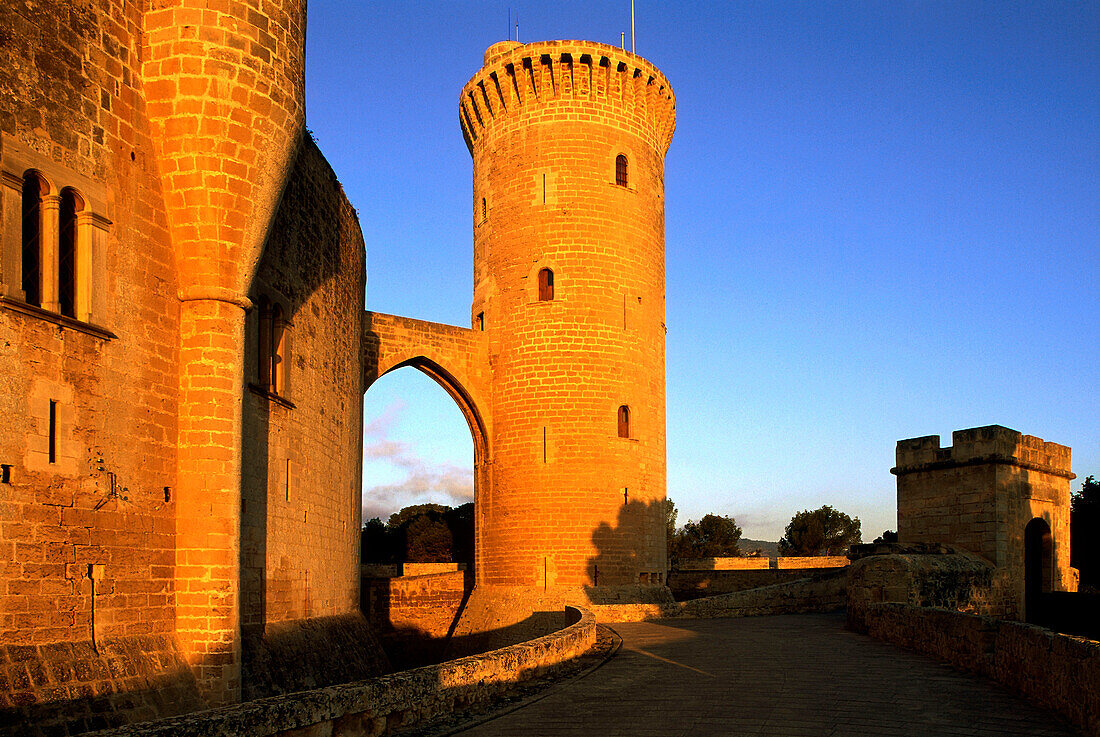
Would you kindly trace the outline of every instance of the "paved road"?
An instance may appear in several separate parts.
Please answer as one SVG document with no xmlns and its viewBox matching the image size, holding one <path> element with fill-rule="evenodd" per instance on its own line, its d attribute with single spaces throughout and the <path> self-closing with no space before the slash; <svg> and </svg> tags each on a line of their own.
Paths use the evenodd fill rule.
<svg viewBox="0 0 1100 737">
<path fill-rule="evenodd" d="M 465 737 L 502 735 L 528 737 L 582 735 L 645 737 L 649 735 L 819 737 L 827 735 L 909 736 L 922 737 L 1017 735 L 1081 735 L 1066 724 L 981 677 L 961 673 L 934 660 L 845 630 L 842 615 L 796 615 L 714 620 L 675 620 L 615 625 L 624 642 L 620 654 L 586 677 L 556 686 L 542 699 L 462 733 Z"/>
</svg>

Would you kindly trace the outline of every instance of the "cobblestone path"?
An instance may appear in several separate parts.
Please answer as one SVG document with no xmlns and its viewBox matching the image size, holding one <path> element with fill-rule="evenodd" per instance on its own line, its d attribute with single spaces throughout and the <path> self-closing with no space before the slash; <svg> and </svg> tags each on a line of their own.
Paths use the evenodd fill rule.
<svg viewBox="0 0 1100 737">
<path fill-rule="evenodd" d="M 649 735 L 818 737 L 847 735 L 932 737 L 1014 735 L 1043 736 L 1081 734 L 1051 714 L 1024 701 L 988 679 L 956 671 L 936 661 L 845 630 L 843 615 L 796 615 L 736 619 L 676 620 L 613 625 L 624 641 L 620 654 L 587 676 L 553 687 L 542 699 L 461 733 L 465 737 L 503 735 L 525 737 L 583 735 L 644 737 Z"/>
</svg>

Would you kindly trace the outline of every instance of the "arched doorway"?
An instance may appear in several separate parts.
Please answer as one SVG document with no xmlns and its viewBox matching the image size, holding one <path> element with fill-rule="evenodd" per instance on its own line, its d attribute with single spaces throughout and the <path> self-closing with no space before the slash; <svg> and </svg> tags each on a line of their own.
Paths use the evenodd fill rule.
<svg viewBox="0 0 1100 737">
<path fill-rule="evenodd" d="M 1026 525 L 1024 533 L 1024 560 L 1025 620 L 1034 623 L 1043 623 L 1046 618 L 1044 594 L 1048 594 L 1054 590 L 1054 569 L 1053 538 L 1048 523 L 1040 518 L 1034 518 Z"/>
<path fill-rule="evenodd" d="M 384 525 L 392 514 L 409 507 L 431 505 L 457 509 L 473 503 L 476 484 L 477 428 L 476 414 L 472 427 L 462 402 L 450 388 L 430 373 L 410 364 L 393 368 L 370 386 L 364 398 L 363 499 L 364 524 L 376 516 Z M 469 542 L 455 539 L 456 547 L 451 553 L 462 552 L 454 561 L 472 564 L 472 529 Z M 471 522 L 473 513 L 466 510 Z"/>
</svg>

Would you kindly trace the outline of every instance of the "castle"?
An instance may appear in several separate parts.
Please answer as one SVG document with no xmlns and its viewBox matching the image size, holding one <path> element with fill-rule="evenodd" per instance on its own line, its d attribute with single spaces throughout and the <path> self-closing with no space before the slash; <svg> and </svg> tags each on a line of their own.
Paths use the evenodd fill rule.
<svg viewBox="0 0 1100 737">
<path fill-rule="evenodd" d="M 363 393 L 377 375 L 413 364 L 440 382 L 463 408 L 476 444 L 477 586 L 575 599 L 646 596 L 664 585 L 664 374 L 663 159 L 674 130 L 675 106 L 670 85 L 650 63 L 614 47 L 580 42 L 494 45 L 461 96 L 461 121 L 474 163 L 474 286 L 470 329 L 363 312 L 364 246 L 354 211 L 303 124 L 304 1 L 284 0 L 256 8 L 194 0 L 116 4 L 101 0 L 79 7 L 57 2 L 43 15 L 12 6 L 0 10 L 0 171 L 0 384 L 2 482 L 0 486 L 0 648 L 16 663 L 5 698 L 47 720 L 94 695 L 134 694 L 145 718 L 380 672 L 386 659 L 358 608 Z M 312 661 L 334 645 L 348 653 L 340 673 Z M 164 703 L 148 688 L 151 678 L 176 696 Z M 522 619 L 534 598 L 508 614 Z M 126 659 L 125 674 L 108 665 Z"/>
<path fill-rule="evenodd" d="M 258 7 L 231 0 L 162 0 L 154 5 L 96 0 L 77 6 L 53 0 L 38 14 L 10 4 L 0 9 L 0 464 L 0 708 L 20 708 L 40 725 L 63 719 L 90 729 L 106 725 L 103 712 L 147 719 L 378 674 L 386 658 L 358 607 L 363 393 L 379 375 L 412 365 L 443 385 L 469 423 L 475 449 L 476 587 L 463 632 L 514 624 L 547 604 L 667 600 L 663 505 L 665 494 L 664 158 L 675 128 L 675 101 L 669 81 L 646 60 L 613 46 L 575 41 L 494 44 L 460 96 L 460 123 L 473 160 L 474 285 L 469 329 L 363 311 L 365 248 L 354 210 L 306 128 L 303 95 L 305 0 L 275 0 Z"/>
</svg>

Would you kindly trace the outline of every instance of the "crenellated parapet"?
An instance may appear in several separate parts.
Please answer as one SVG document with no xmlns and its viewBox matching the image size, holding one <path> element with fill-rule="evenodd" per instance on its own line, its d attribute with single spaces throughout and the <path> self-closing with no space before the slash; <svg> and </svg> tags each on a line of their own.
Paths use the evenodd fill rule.
<svg viewBox="0 0 1100 737">
<path fill-rule="evenodd" d="M 1071 448 L 1022 433 L 1002 426 L 993 425 L 956 431 L 952 435 L 952 447 L 941 448 L 939 435 L 920 437 L 898 441 L 896 451 L 896 467 L 890 471 L 897 476 L 923 471 L 984 464 L 1013 465 L 1070 479 L 1076 478 L 1071 471 Z"/>
<path fill-rule="evenodd" d="M 662 157 L 668 149 L 675 129 L 676 105 L 672 87 L 665 77 L 653 64 L 639 56 L 610 45 L 591 42 L 565 40 L 523 44 L 508 41 L 495 44 L 486 51 L 484 65 L 462 90 L 460 101 L 460 122 L 468 148 L 473 151 L 478 142 L 500 130 L 546 122 L 576 121 L 616 126 L 647 141 Z"/>
</svg>

